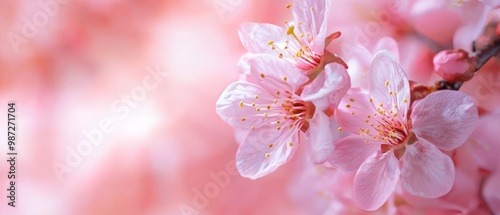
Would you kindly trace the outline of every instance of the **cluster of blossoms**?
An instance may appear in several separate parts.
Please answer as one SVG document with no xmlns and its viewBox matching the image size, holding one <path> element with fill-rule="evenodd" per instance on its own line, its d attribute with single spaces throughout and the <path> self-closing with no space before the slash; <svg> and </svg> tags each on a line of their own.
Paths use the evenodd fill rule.
<svg viewBox="0 0 500 215">
<path fill-rule="evenodd" d="M 308 150 L 309 159 L 299 172 L 301 180 L 293 180 L 295 187 L 291 193 L 298 193 L 318 189 L 321 197 L 328 197 L 321 209 L 314 208 L 315 213 L 361 213 L 369 211 L 378 211 L 383 213 L 406 214 L 418 211 L 422 214 L 443 213 L 452 211 L 464 213 L 480 212 L 479 207 L 485 208 L 482 212 L 500 213 L 498 206 L 500 186 L 498 159 L 485 146 L 500 148 L 500 142 L 494 138 L 495 130 L 485 128 L 487 123 L 499 122 L 498 114 L 490 113 L 479 115 L 478 107 L 470 96 L 458 90 L 463 82 L 471 80 L 484 62 L 481 53 L 473 55 L 464 50 L 447 50 L 439 53 L 434 57 L 435 72 L 445 79 L 429 87 L 409 80 L 399 61 L 397 42 L 390 38 L 382 38 L 372 53 L 363 55 L 354 55 L 355 59 L 345 58 L 329 49 L 330 43 L 339 43 L 340 32 L 329 30 L 328 22 L 331 0 L 297 0 L 285 7 L 293 12 L 293 20 L 284 22 L 284 27 L 269 24 L 243 23 L 239 30 L 239 36 L 248 53 L 243 56 L 238 65 L 242 74 L 241 79 L 229 85 L 217 101 L 216 110 L 223 120 L 236 129 L 239 148 L 236 154 L 237 169 L 242 176 L 255 179 L 268 175 L 292 159 L 298 149 Z M 477 202 L 463 208 L 449 206 L 461 192 L 462 186 L 469 186 L 481 177 L 482 190 L 477 192 Z M 483 49 L 491 51 L 491 46 L 485 45 Z M 474 163 L 474 167 L 465 167 L 469 162 Z M 315 194 L 310 199 L 321 201 Z M 433 205 L 427 201 L 436 200 Z M 470 175 L 478 176 L 471 180 Z"/>
</svg>

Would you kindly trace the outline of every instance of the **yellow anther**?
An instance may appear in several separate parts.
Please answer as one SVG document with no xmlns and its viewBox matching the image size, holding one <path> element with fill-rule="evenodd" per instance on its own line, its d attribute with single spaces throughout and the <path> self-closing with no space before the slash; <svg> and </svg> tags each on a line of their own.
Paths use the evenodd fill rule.
<svg viewBox="0 0 500 215">
<path fill-rule="evenodd" d="M 276 99 L 274 99 L 273 103 L 276 104 L 277 104 L 278 100 Z"/>
<path fill-rule="evenodd" d="M 314 11 L 314 7 L 311 7 L 310 10 L 313 11 Z"/>
<path fill-rule="evenodd" d="M 267 113 L 264 113 L 264 117 L 268 117 Z"/>
<path fill-rule="evenodd" d="M 278 57 L 281 58 L 283 57 L 283 54 L 281 53 L 279 53 Z"/>
<path fill-rule="evenodd" d="M 367 143 L 370 141 L 366 140 L 364 141 Z"/>
<path fill-rule="evenodd" d="M 269 44 L 270 46 L 274 44 L 274 41 L 273 40 L 269 40 L 268 42 L 268 46 Z"/>
<path fill-rule="evenodd" d="M 287 35 L 294 35 L 294 27 L 292 24 L 287 30 L 286 34 L 287 32 Z"/>
<path fill-rule="evenodd" d="M 278 91 L 277 90 L 276 95 L 280 95 L 280 91 Z"/>
<path fill-rule="evenodd" d="M 305 36 L 303 35 L 305 34 L 301 33 L 298 35 L 302 38 Z"/>
<path fill-rule="evenodd" d="M 352 105 L 348 104 L 347 103 L 346 108 L 350 108 L 351 106 Z"/>
<path fill-rule="evenodd" d="M 254 128 L 255 130 L 255 126 L 251 126 L 252 131 Z"/>
<path fill-rule="evenodd" d="M 293 146 L 293 142 L 290 142 L 289 145 L 291 148 Z"/>
<path fill-rule="evenodd" d="M 255 102 L 254 102 L 251 104 L 254 108 L 256 106 Z"/>
<path fill-rule="evenodd" d="M 373 99 L 371 98 L 368 100 L 371 102 L 373 102 Z"/>
<path fill-rule="evenodd" d="M 258 108 L 257 106 L 256 111 L 260 111 L 261 110 L 259 106 Z"/>
<path fill-rule="evenodd" d="M 341 128 L 340 126 L 338 129 L 338 132 L 342 132 L 343 130 L 342 126 Z"/>
<path fill-rule="evenodd" d="M 243 101 L 240 101 L 239 103 L 239 107 L 242 108 L 244 105 Z"/>
<path fill-rule="evenodd" d="M 281 126 L 277 126 L 276 129 L 279 131 L 281 128 Z"/>
<path fill-rule="evenodd" d="M 268 105 L 266 108 L 267 108 L 268 110 L 272 107 Z"/>
<path fill-rule="evenodd" d="M 403 102 L 406 103 L 409 101 L 406 99 L 404 99 Z"/>
<path fill-rule="evenodd" d="M 287 77 L 285 75 L 283 78 L 284 81 L 287 81 Z"/>
<path fill-rule="evenodd" d="M 255 95 L 254 98 L 257 99 L 258 99 L 258 95 Z"/>
<path fill-rule="evenodd" d="M 288 9 L 289 9 L 293 6 L 291 4 L 287 4 L 286 7 Z"/>
<path fill-rule="evenodd" d="M 262 73 L 260 74 L 261 78 L 265 78 L 265 74 Z"/>
<path fill-rule="evenodd" d="M 354 102 L 356 101 L 352 98 L 350 98 L 349 101 Z"/>
<path fill-rule="evenodd" d="M 276 123 L 279 124 L 280 124 L 280 120 L 277 120 Z"/>
<path fill-rule="evenodd" d="M 351 115 L 354 115 L 356 113 L 352 112 L 351 111 Z"/>
<path fill-rule="evenodd" d="M 269 158 L 270 156 L 269 152 L 268 154 L 267 152 L 265 155 L 266 158 Z"/>
<path fill-rule="evenodd" d="M 385 82 L 385 86 L 389 86 L 389 81 L 387 79 Z"/>
<path fill-rule="evenodd" d="M 269 146 L 267 147 L 272 148 L 273 146 L 273 144 L 269 144 Z"/>
<path fill-rule="evenodd" d="M 246 121 L 246 119 L 245 118 L 241 118 L 241 121 Z"/>
</svg>

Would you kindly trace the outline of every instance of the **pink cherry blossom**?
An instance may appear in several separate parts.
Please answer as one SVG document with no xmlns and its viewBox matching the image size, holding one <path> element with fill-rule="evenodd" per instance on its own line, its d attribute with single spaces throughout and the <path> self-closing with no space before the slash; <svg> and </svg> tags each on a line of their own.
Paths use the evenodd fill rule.
<svg viewBox="0 0 500 215">
<path fill-rule="evenodd" d="M 277 58 L 270 58 L 267 54 L 247 55 L 242 61 L 240 65 L 249 68 L 249 79 L 253 82 L 238 81 L 229 85 L 222 94 L 217 102 L 216 109 L 221 118 L 231 126 L 240 129 L 246 129 L 250 130 L 240 145 L 237 155 L 237 167 L 242 176 L 254 179 L 269 174 L 288 161 L 293 155 L 300 143 L 307 142 L 309 146 L 311 160 L 315 163 L 321 163 L 326 161 L 332 150 L 333 135 L 330 128 L 330 118 L 323 110 L 328 109 L 331 105 L 335 106 L 350 87 L 350 80 L 345 69 L 342 65 L 334 63 L 326 65 L 323 72 L 308 85 L 309 79 L 290 63 Z"/>
<path fill-rule="evenodd" d="M 294 20 L 289 22 L 285 21 L 285 28 L 271 24 L 261 23 L 245 23 L 240 26 L 239 31 L 239 36 L 244 47 L 249 51 L 253 53 L 265 53 L 274 55 L 278 58 L 283 58 L 293 63 L 298 68 L 303 71 L 307 71 L 330 62 L 337 62 L 347 67 L 343 61 L 325 49 L 333 39 L 340 37 L 340 32 L 336 32 L 327 36 L 327 20 L 331 2 L 330 0 L 296 0 L 291 4 L 285 6 L 292 10 Z"/>
<path fill-rule="evenodd" d="M 334 166 L 349 172 L 357 171 L 354 181 L 354 188 L 355 198 L 359 206 L 366 210 L 374 210 L 382 206 L 393 192 L 399 180 L 407 192 L 413 195 L 429 198 L 436 198 L 449 192 L 453 184 L 455 175 L 453 163 L 449 156 L 441 152 L 441 150 L 452 150 L 463 144 L 472 132 L 477 118 L 477 111 L 471 99 L 463 93 L 454 91 L 440 91 L 432 93 L 422 100 L 416 101 L 411 107 L 409 83 L 405 74 L 391 54 L 384 50 L 376 54 L 371 65 L 369 76 L 369 92 L 354 92 L 343 99 L 335 116 L 340 126 L 339 131 L 343 129 L 358 135 L 345 137 L 336 142 L 335 147 L 329 162 Z"/>
</svg>

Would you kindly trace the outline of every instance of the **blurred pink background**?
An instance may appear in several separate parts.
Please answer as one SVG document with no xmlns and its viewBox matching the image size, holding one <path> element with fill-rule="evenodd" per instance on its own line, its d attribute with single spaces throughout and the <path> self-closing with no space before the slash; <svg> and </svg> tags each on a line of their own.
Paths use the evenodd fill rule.
<svg viewBox="0 0 500 215">
<path fill-rule="evenodd" d="M 6 123 L 7 102 L 16 101 L 18 133 L 17 198 L 15 210 L 7 206 L 6 192 L 8 167 L 6 162 L 0 163 L 0 180 L 2 197 L 0 203 L 0 214 L 183 214 L 183 210 L 205 214 L 271 214 L 284 213 L 293 214 L 294 208 L 286 194 L 287 179 L 291 164 L 269 177 L 254 182 L 234 174 L 216 190 L 212 190 L 213 198 L 197 197 L 195 189 L 203 193 L 206 185 L 213 186 L 214 180 L 210 173 L 228 172 L 225 166 L 233 164 L 237 148 L 231 128 L 221 121 L 215 112 L 215 102 L 223 89 L 231 82 L 237 79 L 236 63 L 245 50 L 240 44 L 237 32 L 238 25 L 243 21 L 282 22 L 285 16 L 284 1 L 273 3 L 266 1 L 209 0 L 201 1 L 119 0 L 107 1 L 81 0 L 57 1 L 46 10 L 36 1 L 21 1 L 7 0 L 0 3 L 0 29 L 2 37 L 0 49 L 0 99 L 3 113 L 0 119 Z M 85 133 L 99 129 L 101 119 L 112 123 L 113 131 L 102 134 L 102 140 L 84 149 Z M 18 43 L 12 43 L 9 33 L 23 36 L 22 29 L 26 19 L 34 25 L 33 19 L 37 19 L 36 33 Z M 1 160 L 6 159 L 7 144 L 2 144 L 0 151 Z M 164 74 L 152 79 L 148 69 Z M 80 160 L 73 157 L 70 163 L 65 160 L 74 153 L 80 154 Z M 150 89 L 144 90 L 143 82 L 145 78 Z M 125 103 L 125 97 L 130 97 L 130 106 Z"/>
</svg>

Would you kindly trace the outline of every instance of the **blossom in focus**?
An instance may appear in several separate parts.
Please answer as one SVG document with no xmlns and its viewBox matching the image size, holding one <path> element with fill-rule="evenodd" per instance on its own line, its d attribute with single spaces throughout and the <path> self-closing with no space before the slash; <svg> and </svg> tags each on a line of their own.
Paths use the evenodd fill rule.
<svg viewBox="0 0 500 215">
<path fill-rule="evenodd" d="M 341 64 L 347 68 L 347 65 L 339 58 L 325 49 L 333 39 L 340 37 L 340 32 L 336 32 L 327 36 L 327 23 L 328 13 L 331 5 L 330 0 L 296 0 L 291 4 L 285 6 L 293 11 L 294 21 L 285 21 L 286 28 L 270 24 L 262 23 L 243 23 L 239 29 L 239 36 L 244 47 L 249 51 L 253 53 L 266 53 L 291 62 L 300 70 L 312 73 L 315 68 L 319 68 L 331 62 L 336 62 Z"/>
<path fill-rule="evenodd" d="M 450 151 L 463 144 L 472 132 L 478 115 L 477 110 L 471 98 L 460 92 L 444 90 L 432 93 L 422 100 L 415 101 L 411 107 L 409 83 L 405 74 L 391 54 L 384 50 L 376 54 L 371 65 L 369 76 L 369 92 L 354 92 L 343 99 L 335 116 L 340 126 L 339 131 L 346 130 L 359 136 L 346 136 L 335 143 L 335 147 L 329 162 L 334 166 L 349 172 L 357 171 L 354 181 L 354 193 L 356 201 L 361 208 L 367 210 L 374 210 L 382 206 L 394 191 L 397 183 L 400 178 L 403 187 L 409 194 L 429 198 L 436 198 L 449 192 L 453 184 L 455 175 L 454 166 L 451 158 L 439 150 Z"/>
<path fill-rule="evenodd" d="M 258 55 L 246 56 L 240 64 L 250 69 L 249 78 L 253 82 L 238 81 L 229 85 L 222 94 L 216 104 L 216 110 L 220 117 L 231 126 L 240 129 L 246 129 L 250 130 L 240 145 L 236 158 L 237 162 L 237 167 L 241 175 L 253 179 L 261 177 L 272 172 L 285 163 L 291 158 L 300 143 L 307 142 L 309 146 L 311 160 L 315 163 L 321 163 L 326 161 L 332 150 L 333 136 L 330 127 L 329 115 L 323 111 L 331 106 L 337 104 L 350 87 L 350 80 L 344 67 L 336 63 L 326 65 L 323 72 L 309 84 L 309 78 L 288 62 L 277 58 L 272 58 L 264 54 Z"/>
<path fill-rule="evenodd" d="M 463 82 L 469 80 L 473 77 L 475 70 L 475 64 L 469 56 L 467 52 L 463 50 L 444 50 L 435 55 L 433 60 L 435 72 L 446 80 L 453 82 L 458 81 Z"/>
</svg>

